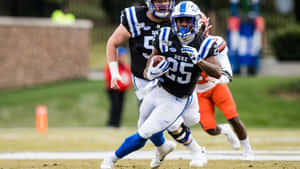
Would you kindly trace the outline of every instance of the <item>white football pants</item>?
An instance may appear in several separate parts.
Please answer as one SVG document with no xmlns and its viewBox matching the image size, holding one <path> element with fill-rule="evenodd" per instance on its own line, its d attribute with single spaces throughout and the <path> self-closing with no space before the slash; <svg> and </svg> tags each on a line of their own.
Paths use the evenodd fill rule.
<svg viewBox="0 0 300 169">
<path fill-rule="evenodd" d="M 169 93 L 161 87 L 157 86 L 150 91 L 145 95 L 142 103 L 140 107 L 140 114 L 138 124 L 138 131 L 141 137 L 145 138 L 149 138 L 153 135 L 159 132 L 163 131 L 167 129 L 170 131 L 175 131 L 181 124 L 184 120 L 185 125 L 190 126 L 194 125 L 200 121 L 200 115 L 197 101 L 197 97 L 194 92 L 192 96 L 185 98 L 179 98 Z"/>
</svg>

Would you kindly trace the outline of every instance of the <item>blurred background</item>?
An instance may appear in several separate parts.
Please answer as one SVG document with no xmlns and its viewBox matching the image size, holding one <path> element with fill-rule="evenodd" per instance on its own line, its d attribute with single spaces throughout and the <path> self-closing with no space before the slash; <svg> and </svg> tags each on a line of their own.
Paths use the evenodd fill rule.
<svg viewBox="0 0 300 169">
<path fill-rule="evenodd" d="M 109 104 L 102 75 L 106 64 L 106 41 L 119 24 L 120 10 L 133 5 L 144 4 L 143 0 L 23 0 L 0 0 L 0 128 L 10 128 L 35 127 L 36 114 L 36 106 L 45 105 L 48 112 L 48 127 L 105 127 L 108 114 Z M 212 34 L 225 37 L 230 48 L 230 58 L 235 74 L 234 80 L 230 85 L 241 118 L 248 128 L 300 128 L 300 122 L 300 40 L 300 2 L 296 0 L 242 0 L 238 3 L 234 0 L 194 0 L 210 18 L 213 25 Z M 122 126 L 135 127 L 138 114 L 134 88 L 126 96 Z M 218 122 L 226 122 L 223 116 L 219 111 L 217 115 Z M 241 26 L 235 28 L 237 23 Z"/>
</svg>

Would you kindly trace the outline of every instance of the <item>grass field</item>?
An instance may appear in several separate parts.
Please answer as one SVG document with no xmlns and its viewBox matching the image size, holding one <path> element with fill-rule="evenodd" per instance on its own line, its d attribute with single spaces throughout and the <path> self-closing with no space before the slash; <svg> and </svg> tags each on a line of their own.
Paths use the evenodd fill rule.
<svg viewBox="0 0 300 169">
<path fill-rule="evenodd" d="M 60 83 L 44 85 L 29 88 L 14 90 L 0 90 L 0 128 L 31 127 L 35 127 L 35 107 L 38 105 L 45 105 L 48 107 L 49 127 L 101 127 L 105 126 L 109 107 L 103 81 L 97 81 L 77 80 L 79 81 L 60 82 Z M 300 128 L 300 120 L 299 116 L 300 112 L 300 91 L 300 79 L 289 77 L 254 77 L 250 78 L 235 78 L 233 82 L 230 86 L 237 105 L 238 111 L 243 121 L 247 127 L 264 128 Z M 127 95 L 125 105 L 123 121 L 123 126 L 135 127 L 138 115 L 137 110 L 137 102 L 133 88 Z M 216 115 L 219 122 L 225 122 L 225 119 L 221 113 L 217 111 Z"/>
<path fill-rule="evenodd" d="M 0 129 L 0 152 L 56 152 L 69 152 L 92 151 L 111 151 L 118 147 L 126 137 L 136 132 L 136 128 L 123 128 L 119 130 L 102 128 L 59 128 L 49 129 L 48 134 L 39 134 L 33 129 L 18 129 Z M 252 145 L 254 150 L 300 150 L 300 129 L 249 129 L 248 131 Z M 227 142 L 225 136 L 212 137 L 204 133 L 201 128 L 197 127 L 192 129 L 193 135 L 201 145 L 205 146 L 209 150 L 230 150 L 231 148 Z M 142 150 L 148 150 L 153 149 L 150 143 L 147 143 L 146 147 Z M 177 150 L 184 150 L 184 146 L 178 146 Z M 167 133 L 166 138 L 171 139 Z"/>
</svg>

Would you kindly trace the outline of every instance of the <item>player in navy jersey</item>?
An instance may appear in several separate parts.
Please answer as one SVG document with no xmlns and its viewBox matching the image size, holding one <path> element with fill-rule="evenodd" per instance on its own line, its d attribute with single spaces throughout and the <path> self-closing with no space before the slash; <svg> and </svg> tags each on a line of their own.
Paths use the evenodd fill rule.
<svg viewBox="0 0 300 169">
<path fill-rule="evenodd" d="M 172 126 L 182 116 L 187 116 L 191 113 L 198 113 L 198 108 L 197 99 L 193 91 L 200 75 L 201 71 L 204 71 L 212 77 L 219 78 L 221 73 L 214 56 L 216 55 L 217 50 L 215 41 L 211 39 L 205 39 L 197 34 L 198 29 L 196 22 L 199 20 L 200 12 L 199 8 L 192 1 L 182 2 L 176 6 L 176 10 L 172 15 L 174 23 L 172 27 L 172 32 L 170 27 L 166 27 L 162 28 L 160 34 L 156 38 L 156 42 L 151 57 L 158 54 L 166 56 L 168 64 L 164 64 L 160 67 L 161 71 L 161 76 L 157 76 L 153 77 L 153 71 L 160 71 L 157 67 L 155 69 L 151 63 L 151 59 L 147 62 L 149 63 L 144 73 L 146 79 L 151 80 L 155 78 L 160 78 L 159 85 L 154 87 L 143 99 L 139 112 L 145 116 L 142 121 L 138 120 L 140 125 L 137 133 L 127 137 L 123 143 L 115 152 L 112 156 L 105 158 L 101 166 L 103 168 L 113 168 L 114 163 L 130 153 L 143 147 L 148 139 Z M 181 138 L 174 136 L 175 140 L 180 140 L 187 141 L 188 137 Z M 188 16 L 181 14 L 190 14 Z"/>
<path fill-rule="evenodd" d="M 111 88 L 115 89 L 119 88 L 118 81 L 122 80 L 118 70 L 117 53 L 117 48 L 126 42 L 129 41 L 130 52 L 131 56 L 131 67 L 133 83 L 136 89 L 136 94 L 140 102 L 141 102 L 145 94 L 146 94 L 143 89 L 147 84 L 151 82 L 143 78 L 143 72 L 146 65 L 147 60 L 152 51 L 153 47 L 153 43 L 154 37 L 158 32 L 161 27 L 170 25 L 169 17 L 172 10 L 175 4 L 175 0 L 145 0 L 147 6 L 134 6 L 124 9 L 121 13 L 121 23 L 116 29 L 109 39 L 107 45 L 107 56 L 112 77 L 111 82 Z M 151 140 L 157 148 L 158 156 L 164 156 L 175 148 L 176 144 L 169 141 L 165 141 L 161 132 L 151 137 Z M 101 168 L 110 168 L 109 163 L 107 166 L 104 162 L 101 166 Z"/>
<path fill-rule="evenodd" d="M 136 89 L 136 94 L 141 104 L 143 98 L 147 93 L 147 91 L 153 87 L 156 83 L 147 79 L 144 79 L 143 74 L 146 64 L 148 58 L 154 48 L 153 43 L 154 37 L 158 34 L 160 27 L 171 26 L 170 19 L 170 14 L 175 4 L 175 0 L 146 0 L 147 7 L 145 6 L 135 6 L 124 9 L 121 13 L 121 23 L 109 39 L 107 45 L 107 55 L 112 78 L 111 83 L 111 88 L 118 88 L 117 81 L 122 80 L 119 74 L 119 71 L 117 67 L 118 63 L 116 61 L 116 51 L 117 47 L 128 41 L 131 55 L 131 67 L 133 83 Z M 176 145 L 175 143 L 164 139 L 162 133 L 157 133 L 150 138 L 156 147 L 156 151 L 155 156 L 151 162 L 151 168 L 156 168 L 160 166 L 165 156 L 173 150 L 174 150 Z M 201 148 L 195 140 L 193 144 L 189 144 L 193 141 L 191 134 L 189 134 L 189 140 L 183 142 L 177 141 L 185 145 L 191 152 L 202 152 Z M 182 124 L 183 119 L 179 119 L 169 130 L 171 132 L 175 132 L 179 131 L 183 128 L 184 129 L 181 133 L 177 134 L 178 136 L 186 134 L 188 128 Z M 147 116 L 141 113 L 139 113 L 138 127 L 140 127 Z M 196 157 L 190 162 L 199 167 Z M 190 117 L 195 117 L 193 121 L 197 121 L 197 113 Z M 199 165 L 202 166 L 201 160 Z M 144 86 L 148 86 L 147 90 Z"/>
</svg>

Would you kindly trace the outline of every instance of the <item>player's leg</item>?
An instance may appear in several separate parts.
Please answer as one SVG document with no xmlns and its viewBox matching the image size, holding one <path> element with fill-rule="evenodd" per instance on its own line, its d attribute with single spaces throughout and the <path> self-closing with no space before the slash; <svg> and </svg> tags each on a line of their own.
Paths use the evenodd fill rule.
<svg viewBox="0 0 300 169">
<path fill-rule="evenodd" d="M 157 86 L 157 81 L 147 81 L 143 79 L 138 78 L 134 76 L 132 77 L 134 86 L 136 90 L 136 95 L 139 101 L 139 111 L 138 128 L 140 127 L 149 116 L 152 111 L 154 107 L 155 106 L 151 103 L 153 100 L 153 98 L 149 96 L 147 100 L 146 97 L 150 92 L 151 90 Z M 150 137 L 151 142 L 157 147 L 161 146 L 165 141 L 165 138 L 163 137 L 163 133 L 158 133 Z M 145 102 L 144 107 L 142 112 L 141 109 L 140 109 L 142 102 Z"/>
<path fill-rule="evenodd" d="M 226 84 L 222 85 L 218 85 L 218 89 L 217 87 L 216 92 L 222 96 L 217 96 L 213 97 L 213 99 L 220 110 L 222 111 L 226 118 L 230 123 L 238 137 L 243 147 L 243 149 L 245 156 L 249 157 L 250 161 L 252 157 L 252 151 L 247 134 L 245 125 L 243 123 L 240 119 L 237 112 L 236 105 L 233 98 L 231 93 L 230 90 Z"/>
<path fill-rule="evenodd" d="M 138 128 L 140 128 L 145 121 L 150 115 L 153 110 L 154 110 L 155 106 L 153 103 L 153 96 L 149 97 L 144 97 L 144 98 L 141 102 L 140 106 L 139 107 L 139 111 Z M 163 136 L 163 132 L 159 133 L 157 133 L 154 135 L 150 137 L 151 142 L 158 148 L 159 147 L 165 142 L 165 138 Z"/>
<path fill-rule="evenodd" d="M 110 169 L 114 168 L 114 163 L 118 161 L 120 159 L 124 157 L 132 152 L 137 150 L 143 147 L 146 143 L 147 139 L 153 135 L 158 136 L 161 138 L 162 136 L 155 133 L 160 133 L 158 132 L 152 132 L 150 128 L 149 132 L 149 135 L 143 134 L 143 136 L 138 132 L 126 138 L 119 148 L 112 155 L 105 158 L 101 165 L 101 169 Z M 152 100 L 149 98 L 153 97 L 150 92 L 148 100 L 146 96 L 145 99 L 146 102 L 142 102 L 141 107 L 142 115 L 144 115 L 139 117 L 141 117 L 139 120 L 138 124 L 141 128 L 143 126 L 144 122 L 146 122 L 152 111 L 154 110 L 155 106 L 153 103 L 153 98 Z M 146 132 L 141 132 L 144 133 Z"/>
<path fill-rule="evenodd" d="M 193 98 L 193 99 L 191 103 L 185 111 L 182 116 L 182 120 L 178 120 L 171 126 L 168 129 L 169 134 L 179 143 L 185 146 L 191 152 L 192 158 L 191 163 L 190 161 L 190 166 L 200 167 L 204 166 L 207 162 L 206 152 L 205 147 L 200 147 L 196 140 L 194 139 L 192 135 L 189 127 L 190 127 L 200 122 L 200 114 L 198 110 L 197 96 L 194 93 Z"/>
<path fill-rule="evenodd" d="M 198 93 L 198 102 L 201 114 L 201 118 L 200 122 L 204 130 L 209 134 L 215 136 L 220 134 L 224 134 L 227 138 L 228 142 L 230 143 L 233 148 L 239 148 L 239 141 L 238 139 L 228 124 L 223 124 L 217 125 L 215 117 L 215 104 L 213 98 L 213 94 L 214 96 L 216 92 L 215 88 L 212 89 L 202 93 Z"/>
<path fill-rule="evenodd" d="M 179 99 L 173 96 L 172 96 L 168 93 L 160 88 L 157 88 L 157 93 L 159 93 L 159 97 L 154 97 L 152 97 L 152 101 L 155 98 L 156 103 L 156 107 L 154 110 L 143 124 L 139 129 L 139 132 L 142 136 L 149 137 L 150 135 L 153 131 L 158 132 L 159 132 L 164 130 L 176 122 L 180 117 L 184 110 L 190 102 L 190 98 L 183 99 Z M 161 165 L 163 161 L 165 156 L 174 149 L 176 144 L 172 142 L 166 141 L 162 146 L 158 147 L 157 148 L 156 154 L 154 158 L 151 162 L 151 168 L 157 168 Z M 141 109 L 143 108 L 142 106 Z M 167 148 L 162 148 L 165 147 Z"/>
</svg>

